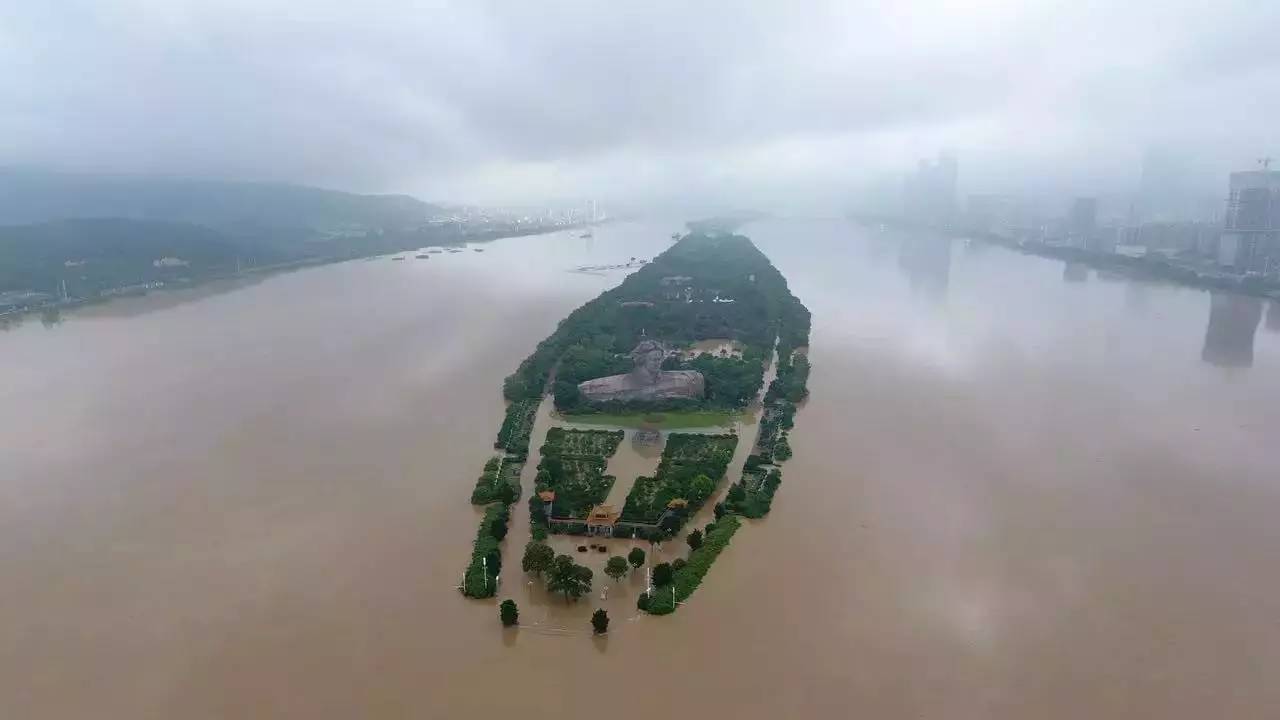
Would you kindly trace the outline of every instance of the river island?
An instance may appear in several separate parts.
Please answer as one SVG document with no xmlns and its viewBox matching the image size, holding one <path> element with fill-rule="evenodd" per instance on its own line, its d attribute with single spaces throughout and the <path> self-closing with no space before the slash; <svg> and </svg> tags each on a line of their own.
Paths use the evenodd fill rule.
<svg viewBox="0 0 1280 720">
<path fill-rule="evenodd" d="M 785 278 L 748 238 L 720 228 L 700 226 L 618 284 L 570 313 L 503 383 L 507 414 L 470 499 L 485 508 L 459 591 L 471 598 L 490 598 L 502 593 L 502 553 L 514 504 L 523 496 L 520 477 L 529 456 L 535 419 L 543 402 L 553 404 L 557 424 L 546 429 L 528 499 L 530 533 L 520 566 L 527 582 L 538 582 L 570 603 L 591 594 L 600 571 L 614 581 L 643 570 L 644 590 L 636 597 L 637 610 L 656 616 L 672 612 L 691 595 L 746 519 L 764 518 L 781 483 L 780 464 L 790 457 L 789 437 L 798 405 L 807 397 L 809 312 L 788 288 Z M 662 448 L 653 474 L 619 478 L 607 473 L 611 461 L 628 433 L 633 444 Z M 726 478 L 740 443 L 751 443 L 739 477 Z M 518 625 L 518 607 L 508 598 L 499 608 L 503 625 Z M 595 570 L 569 553 L 599 553 L 601 561 L 615 548 L 621 549 Z M 652 563 L 663 544 L 689 550 L 668 562 Z M 741 417 L 758 418 L 753 439 L 740 438 Z M 606 633 L 610 619 L 602 608 L 592 616 L 593 631 Z"/>
</svg>

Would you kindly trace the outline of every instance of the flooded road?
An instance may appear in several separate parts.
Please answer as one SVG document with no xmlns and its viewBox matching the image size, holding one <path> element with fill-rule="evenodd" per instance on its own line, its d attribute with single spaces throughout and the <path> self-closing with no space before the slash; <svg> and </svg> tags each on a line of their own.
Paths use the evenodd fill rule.
<svg viewBox="0 0 1280 720">
<path fill-rule="evenodd" d="M 659 707 L 753 718 L 860 715 L 888 718 L 1269 718 L 1280 705 L 1280 581 L 1273 570 L 1279 545 L 1280 309 L 1255 299 L 1139 282 L 980 245 L 877 234 L 837 221 L 768 221 L 747 228 L 813 313 L 811 399 L 797 416 L 790 461 L 770 518 L 744 526 L 687 606 L 668 618 L 635 617 L 632 586 L 610 596 L 611 634 L 591 639 L 586 624 L 602 585 L 573 607 L 527 586 L 516 571 L 529 522 L 523 501 L 513 508 L 504 593 L 520 602 L 523 622 L 582 632 L 500 631 L 494 602 L 468 601 L 455 591 L 479 518 L 467 500 L 502 418 L 500 381 L 568 311 L 620 281 L 626 271 L 567 272 L 660 253 L 677 224 L 604 225 L 589 240 L 570 234 L 517 238 L 426 261 L 364 260 L 274 276 L 249 285 L 125 300 L 68 314 L 59 325 L 31 320 L 0 335 L 0 717 L 287 718 L 560 717 L 599 705 L 618 717 L 650 717 Z M 610 470 L 656 465 L 657 448 L 634 448 L 628 435 Z M 549 415 L 541 413 L 532 448 L 539 447 Z"/>
</svg>

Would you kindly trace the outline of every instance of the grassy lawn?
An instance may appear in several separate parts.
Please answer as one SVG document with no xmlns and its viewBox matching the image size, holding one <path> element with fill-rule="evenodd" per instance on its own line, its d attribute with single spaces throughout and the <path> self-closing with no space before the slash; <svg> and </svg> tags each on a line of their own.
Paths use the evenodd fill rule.
<svg viewBox="0 0 1280 720">
<path fill-rule="evenodd" d="M 643 428 L 663 430 L 670 430 L 707 427 L 731 427 L 742 417 L 740 413 L 728 411 L 702 411 L 694 410 L 651 413 L 606 414 L 598 413 L 571 414 L 562 416 L 565 422 L 576 424 L 605 426 L 627 428 Z"/>
</svg>

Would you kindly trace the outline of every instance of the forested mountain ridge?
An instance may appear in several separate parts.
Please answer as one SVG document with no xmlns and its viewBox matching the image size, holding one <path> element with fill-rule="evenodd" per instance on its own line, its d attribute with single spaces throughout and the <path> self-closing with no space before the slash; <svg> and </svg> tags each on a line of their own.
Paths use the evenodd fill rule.
<svg viewBox="0 0 1280 720">
<path fill-rule="evenodd" d="M 353 226 L 395 228 L 419 222 L 441 208 L 405 195 L 364 195 L 296 185 L 187 179 L 147 176 L 76 174 L 0 167 L 0 225 L 21 225 L 76 218 L 122 218 L 184 222 L 213 226 L 307 227 L 318 230 Z"/>
<path fill-rule="evenodd" d="M 84 175 L 0 167 L 0 295 L 0 309 L 37 305 L 55 297 L 89 299 L 135 285 L 195 281 L 278 264 L 340 259 L 460 240 L 460 228 L 428 227 L 427 220 L 442 209 L 404 195 L 363 195 L 292 185 L 198 180 L 144 176 Z"/>
<path fill-rule="evenodd" d="M 0 291 L 28 289 L 49 292 L 61 291 L 63 281 L 71 297 L 89 296 L 110 288 L 234 271 L 238 257 L 253 258 L 265 263 L 279 262 L 284 255 L 269 248 L 254 248 L 248 243 L 212 229 L 188 223 L 109 218 L 105 219 L 71 219 L 32 225 L 0 226 Z"/>
</svg>

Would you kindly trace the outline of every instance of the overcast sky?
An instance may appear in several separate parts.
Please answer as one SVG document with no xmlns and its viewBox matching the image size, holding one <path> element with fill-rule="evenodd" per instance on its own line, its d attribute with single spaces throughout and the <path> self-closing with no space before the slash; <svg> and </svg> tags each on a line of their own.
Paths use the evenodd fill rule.
<svg viewBox="0 0 1280 720">
<path fill-rule="evenodd" d="M 0 1 L 0 163 L 299 182 L 359 191 L 409 192 L 425 199 L 505 204 L 594 196 L 608 203 L 694 202 L 835 209 L 855 194 L 891 184 L 919 158 L 946 148 L 959 157 L 962 191 L 1121 192 L 1136 183 L 1144 149 L 1170 147 L 1203 173 L 1206 185 L 1225 187 L 1225 170 L 1250 166 L 1260 154 L 1280 154 L 1280 2 L 1269 0 L 1084 2 L 921 1 L 877 2 L 510 2 L 189 0 Z"/>
</svg>

